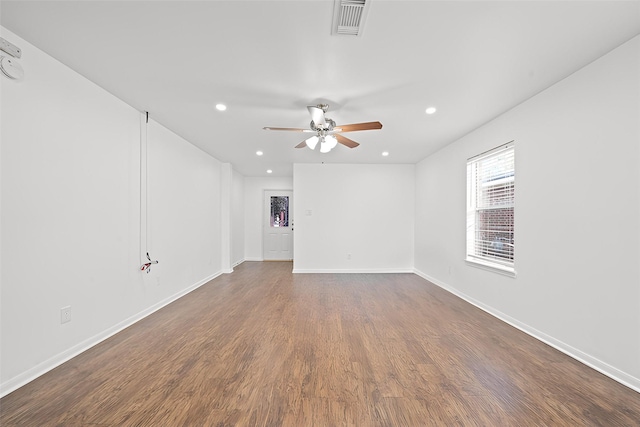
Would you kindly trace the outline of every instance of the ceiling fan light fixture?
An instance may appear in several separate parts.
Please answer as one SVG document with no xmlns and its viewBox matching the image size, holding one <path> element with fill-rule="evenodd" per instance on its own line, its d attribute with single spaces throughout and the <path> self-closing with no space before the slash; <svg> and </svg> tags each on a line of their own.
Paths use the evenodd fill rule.
<svg viewBox="0 0 640 427">
<path fill-rule="evenodd" d="M 325 137 L 321 137 L 320 142 L 320 152 L 323 153 L 327 153 L 331 151 L 331 149 L 329 145 L 326 141 L 326 139 Z"/>
<path fill-rule="evenodd" d="M 335 148 L 337 144 L 337 140 L 335 136 L 331 135 L 329 135 L 325 137 L 325 140 L 328 145 L 329 144 L 330 149 L 331 149 Z"/>
<path fill-rule="evenodd" d="M 318 136 L 312 136 L 305 141 L 306 145 L 312 150 L 314 150 L 319 140 Z"/>
<path fill-rule="evenodd" d="M 337 140 L 334 136 L 330 135 L 326 136 L 322 136 L 320 139 L 320 152 L 323 153 L 327 153 L 331 151 L 337 144 Z"/>
</svg>

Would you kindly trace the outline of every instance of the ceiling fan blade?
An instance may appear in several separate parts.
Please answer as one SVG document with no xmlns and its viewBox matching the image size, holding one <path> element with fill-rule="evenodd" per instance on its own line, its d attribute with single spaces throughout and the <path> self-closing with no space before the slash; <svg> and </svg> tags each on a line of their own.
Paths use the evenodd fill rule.
<svg viewBox="0 0 640 427">
<path fill-rule="evenodd" d="M 339 134 L 334 135 L 338 142 L 339 143 L 346 146 L 350 148 L 354 148 L 360 145 L 360 144 L 354 141 Z"/>
<path fill-rule="evenodd" d="M 265 127 L 262 129 L 266 130 L 285 131 L 307 132 L 311 132 L 315 133 L 316 131 L 310 129 L 296 128 L 273 127 L 272 127 Z"/>
<path fill-rule="evenodd" d="M 320 108 L 316 106 L 307 106 L 309 112 L 315 125 L 319 127 L 324 127 L 325 123 L 324 111 Z"/>
<path fill-rule="evenodd" d="M 352 124 L 344 125 L 340 125 L 335 128 L 334 131 L 341 132 L 347 132 L 367 130 L 374 130 L 381 129 L 383 125 L 378 121 L 373 122 L 368 122 Z"/>
<path fill-rule="evenodd" d="M 306 141 L 307 140 L 303 141 L 294 147 L 297 148 L 303 148 L 307 146 Z"/>
</svg>

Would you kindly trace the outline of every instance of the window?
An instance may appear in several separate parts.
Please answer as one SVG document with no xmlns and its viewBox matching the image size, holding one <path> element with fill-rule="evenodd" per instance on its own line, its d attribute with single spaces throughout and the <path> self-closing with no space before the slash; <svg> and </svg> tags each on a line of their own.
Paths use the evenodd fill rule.
<svg viewBox="0 0 640 427">
<path fill-rule="evenodd" d="M 270 201 L 270 227 L 289 227 L 289 196 L 271 196 Z"/>
<path fill-rule="evenodd" d="M 469 159 L 467 163 L 467 246 L 466 261 L 474 265 L 492 269 L 515 277 L 514 258 L 515 251 L 514 240 L 515 164 L 514 159 L 514 145 L 512 141 L 508 143 Z"/>
</svg>

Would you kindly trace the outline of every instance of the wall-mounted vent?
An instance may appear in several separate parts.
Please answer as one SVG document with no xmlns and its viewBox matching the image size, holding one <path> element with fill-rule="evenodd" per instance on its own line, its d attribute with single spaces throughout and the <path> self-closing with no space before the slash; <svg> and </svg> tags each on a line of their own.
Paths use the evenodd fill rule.
<svg viewBox="0 0 640 427">
<path fill-rule="evenodd" d="M 362 32 L 365 18 L 368 10 L 368 6 L 371 0 L 335 0 L 334 7 L 334 14 L 332 34 L 345 35 L 353 35 L 357 36 L 362 35 Z"/>
</svg>

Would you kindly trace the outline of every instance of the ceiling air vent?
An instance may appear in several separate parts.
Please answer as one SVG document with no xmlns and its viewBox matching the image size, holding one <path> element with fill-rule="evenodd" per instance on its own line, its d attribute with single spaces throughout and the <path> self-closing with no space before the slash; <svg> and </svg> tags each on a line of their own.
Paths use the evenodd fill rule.
<svg viewBox="0 0 640 427">
<path fill-rule="evenodd" d="M 365 17 L 368 10 L 368 6 L 371 0 L 335 0 L 334 7 L 334 14 L 332 34 L 345 35 L 352 35 L 357 36 L 362 34 Z"/>
</svg>

